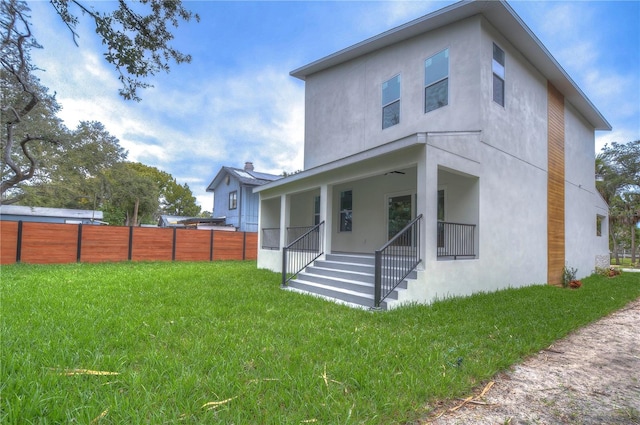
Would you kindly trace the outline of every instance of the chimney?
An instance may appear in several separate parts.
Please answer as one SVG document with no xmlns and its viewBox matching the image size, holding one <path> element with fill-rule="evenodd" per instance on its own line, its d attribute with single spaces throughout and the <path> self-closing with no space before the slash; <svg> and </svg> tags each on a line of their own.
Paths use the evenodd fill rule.
<svg viewBox="0 0 640 425">
<path fill-rule="evenodd" d="M 254 171 L 254 167 L 252 162 L 245 162 L 244 169 L 246 171 Z"/>
</svg>

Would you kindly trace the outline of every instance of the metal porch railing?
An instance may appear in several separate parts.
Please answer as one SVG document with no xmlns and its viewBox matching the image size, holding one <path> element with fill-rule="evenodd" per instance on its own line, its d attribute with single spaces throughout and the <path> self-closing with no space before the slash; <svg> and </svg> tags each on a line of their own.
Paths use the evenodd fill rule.
<svg viewBox="0 0 640 425">
<path fill-rule="evenodd" d="M 476 225 L 472 224 L 451 223 L 447 222 L 439 221 L 437 231 L 437 254 L 438 258 L 449 257 L 456 259 L 459 257 L 475 257 L 475 231 Z"/>
<path fill-rule="evenodd" d="M 311 230 L 315 226 L 295 226 L 293 227 L 287 227 L 286 243 L 289 244 L 296 240 Z"/>
<path fill-rule="evenodd" d="M 419 215 L 399 232 L 383 246 L 379 249 L 375 251 L 375 269 L 374 308 L 379 308 L 382 301 L 411 273 L 422 260 L 420 250 L 420 231 L 422 215 Z"/>
<path fill-rule="evenodd" d="M 296 276 L 310 264 L 324 254 L 324 221 L 311 228 L 292 242 L 283 248 L 282 259 L 282 286 L 286 286 L 289 281 Z"/>
<path fill-rule="evenodd" d="M 262 249 L 267 249 L 276 250 L 280 248 L 280 228 L 262 228 L 262 243 L 261 245 Z M 296 227 L 287 227 L 286 244 L 290 243 L 306 233 L 315 226 L 300 226 Z"/>
</svg>

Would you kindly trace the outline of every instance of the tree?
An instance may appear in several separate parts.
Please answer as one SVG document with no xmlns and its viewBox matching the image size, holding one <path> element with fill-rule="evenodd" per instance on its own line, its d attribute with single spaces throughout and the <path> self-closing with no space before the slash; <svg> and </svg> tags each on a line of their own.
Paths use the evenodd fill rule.
<svg viewBox="0 0 640 425">
<path fill-rule="evenodd" d="M 640 220 L 640 140 L 627 143 L 613 143 L 604 147 L 601 154 L 596 158 L 596 173 L 602 176 L 602 181 L 597 184 L 598 189 L 610 206 L 610 221 L 613 225 L 609 229 L 614 230 L 614 226 L 621 226 L 628 229 L 631 240 L 632 262 L 635 262 L 636 254 L 636 228 Z M 611 231 L 616 259 L 618 263 L 617 250 L 616 231 Z"/>
<path fill-rule="evenodd" d="M 107 188 L 103 207 L 106 222 L 117 225 L 131 225 L 135 226 L 139 223 L 157 223 L 161 214 L 196 216 L 200 213 L 200 207 L 195 203 L 195 199 L 187 184 L 179 185 L 170 174 L 153 167 L 139 163 L 124 162 L 115 165 L 107 172 Z"/>
<path fill-rule="evenodd" d="M 55 150 L 48 153 L 46 162 L 40 166 L 39 178 L 19 187 L 23 192 L 21 203 L 29 205 L 64 208 L 77 208 L 94 209 L 100 206 L 105 191 L 107 170 L 126 159 L 127 152 L 119 145 L 118 139 L 108 133 L 100 122 L 80 122 L 76 130 L 69 132 L 63 137 Z"/>
<path fill-rule="evenodd" d="M 200 207 L 196 204 L 196 200 L 187 184 L 179 185 L 171 174 L 160 170 L 156 168 L 139 163 L 136 163 L 131 165 L 137 172 L 148 177 L 154 181 L 159 189 L 158 199 L 159 203 L 159 209 L 156 213 L 154 218 L 158 219 L 161 214 L 196 216 L 200 211 Z"/>
<path fill-rule="evenodd" d="M 181 20 L 188 22 L 192 19 L 199 21 L 199 16 L 184 8 L 180 0 L 141 0 L 134 4 L 122 0 L 118 2 L 118 8 L 110 11 L 101 11 L 78 0 L 51 0 L 51 3 L 60 17 L 70 30 L 76 43 L 78 36 L 75 29 L 83 15 L 92 20 L 106 50 L 104 54 L 105 60 L 112 65 L 118 73 L 123 87 L 119 94 L 126 99 L 140 100 L 136 89 L 152 86 L 142 80 L 161 71 L 169 72 L 169 63 L 172 59 L 177 64 L 191 62 L 191 56 L 178 51 L 169 44 L 174 37 L 168 26 L 178 27 Z"/>
<path fill-rule="evenodd" d="M 7 204 L 20 200 L 20 194 L 13 190 L 17 185 L 34 177 L 38 168 L 39 159 L 47 156 L 41 152 L 58 143 L 58 139 L 63 128 L 60 120 L 54 116 L 60 108 L 55 99 L 33 74 L 35 68 L 30 62 L 30 49 L 40 47 L 32 36 L 27 19 L 28 8 L 24 2 L 13 0 L 0 2 L 0 25 L 2 41 L 0 60 L 0 74 L 2 97 L 1 115 L 2 131 L 2 181 L 0 185 L 0 202 Z"/>
<path fill-rule="evenodd" d="M 151 86 L 144 80 L 160 71 L 169 72 L 171 60 L 178 64 L 191 61 L 191 57 L 171 47 L 170 42 L 174 39 L 169 27 L 178 27 L 180 21 L 200 20 L 198 16 L 184 8 L 180 0 L 142 0 L 134 5 L 121 0 L 115 10 L 100 11 L 78 0 L 51 0 L 54 9 L 69 29 L 77 45 L 76 25 L 80 22 L 80 16 L 87 16 L 93 20 L 97 33 L 106 47 L 105 60 L 113 66 L 119 75 L 122 86 L 119 92 L 124 99 L 141 100 L 136 90 Z M 41 141 L 54 144 L 59 142 L 55 136 L 46 132 L 33 133 L 21 128 L 30 116 L 40 117 L 36 110 L 44 101 L 54 113 L 59 109 L 53 96 L 49 96 L 33 74 L 36 68 L 30 61 L 30 49 L 41 48 L 31 31 L 28 13 L 30 9 L 24 0 L 3 0 L 0 4 L 0 19 L 2 42 L 0 61 L 2 76 L 2 182 L 0 188 L 0 199 L 5 203 L 15 202 L 19 198 L 10 192 L 18 185 L 33 178 L 38 167 L 39 156 L 34 153 L 32 147 Z"/>
<path fill-rule="evenodd" d="M 154 214 L 158 211 L 160 189 L 153 177 L 139 171 L 139 166 L 147 167 L 141 164 L 122 161 L 107 171 L 107 184 L 104 203 L 105 221 L 115 225 L 137 226 L 141 222 L 154 223 Z"/>
<path fill-rule="evenodd" d="M 167 185 L 164 191 L 161 206 L 163 213 L 171 215 L 195 217 L 200 215 L 201 208 L 196 203 L 196 199 L 187 184 L 180 185 L 174 180 Z"/>
</svg>

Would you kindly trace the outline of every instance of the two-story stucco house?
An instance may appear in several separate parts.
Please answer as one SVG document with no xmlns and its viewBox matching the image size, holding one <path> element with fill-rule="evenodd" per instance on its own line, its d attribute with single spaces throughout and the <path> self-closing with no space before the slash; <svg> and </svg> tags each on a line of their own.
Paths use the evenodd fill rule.
<svg viewBox="0 0 640 425">
<path fill-rule="evenodd" d="M 364 305 L 390 307 L 403 302 L 429 302 L 438 298 L 533 284 L 561 284 L 563 267 L 577 268 L 579 277 L 590 275 L 596 266 L 608 265 L 608 207 L 595 189 L 594 162 L 594 132 L 612 127 L 507 3 L 500 1 L 459 2 L 294 70 L 291 75 L 305 81 L 305 115 L 304 172 L 253 189 L 260 195 L 260 236 L 258 266 L 283 272 L 283 285 Z M 310 228 L 308 235 L 291 245 L 290 229 Z M 280 238 L 272 244 L 274 231 Z M 391 239 L 409 225 L 397 239 Z"/>
<path fill-rule="evenodd" d="M 254 188 L 281 178 L 281 176 L 255 171 L 254 167 L 252 162 L 246 162 L 243 169 L 223 166 L 205 190 L 214 194 L 213 213 L 214 218 L 223 219 L 226 226 L 234 226 L 238 231 L 251 232 L 258 232 L 259 195 L 253 192 Z"/>
</svg>

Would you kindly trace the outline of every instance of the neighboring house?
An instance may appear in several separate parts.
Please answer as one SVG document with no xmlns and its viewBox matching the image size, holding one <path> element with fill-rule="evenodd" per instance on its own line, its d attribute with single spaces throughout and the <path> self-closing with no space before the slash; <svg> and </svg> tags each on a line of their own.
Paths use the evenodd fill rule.
<svg viewBox="0 0 640 425">
<path fill-rule="evenodd" d="M 69 209 L 7 205 L 0 205 L 0 220 L 5 221 L 39 222 L 52 223 L 81 224 L 94 224 L 98 225 L 107 223 L 102 222 L 103 218 L 103 211 Z"/>
<path fill-rule="evenodd" d="M 393 306 L 401 302 L 430 302 L 438 298 L 533 284 L 561 284 L 564 267 L 577 268 L 579 278 L 591 274 L 597 266 L 608 266 L 608 207 L 596 190 L 594 170 L 594 132 L 612 127 L 507 3 L 500 1 L 459 2 L 294 70 L 291 75 L 305 81 L 305 118 L 304 171 L 256 188 L 261 201 L 258 267 L 283 271 L 283 248 L 304 229 L 321 223 L 302 241 L 286 250 L 287 286 L 365 305 Z M 381 251 L 376 272 L 372 255 L 414 218 L 410 231 Z M 313 250 L 320 258 L 304 270 Z"/>
<path fill-rule="evenodd" d="M 243 169 L 223 166 L 209 185 L 206 190 L 214 193 L 213 218 L 225 218 L 227 226 L 234 226 L 238 231 L 253 232 L 258 232 L 258 218 L 259 196 L 253 192 L 254 188 L 281 178 L 280 176 L 254 171 L 253 163 L 247 161 Z"/>
<path fill-rule="evenodd" d="M 167 215 L 161 215 L 158 223 L 158 227 L 169 228 L 179 228 L 204 230 L 236 231 L 235 227 L 227 226 L 224 218 L 212 218 L 190 217 Z"/>
</svg>

